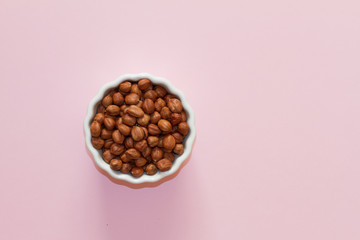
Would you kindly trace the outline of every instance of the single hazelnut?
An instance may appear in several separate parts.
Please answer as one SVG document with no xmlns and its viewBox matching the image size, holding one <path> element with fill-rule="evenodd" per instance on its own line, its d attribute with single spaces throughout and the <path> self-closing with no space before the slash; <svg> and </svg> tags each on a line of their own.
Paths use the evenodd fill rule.
<svg viewBox="0 0 360 240">
<path fill-rule="evenodd" d="M 170 119 L 171 115 L 171 112 L 169 108 L 167 107 L 163 107 L 160 112 L 161 117 L 164 119 Z"/>
<path fill-rule="evenodd" d="M 130 135 L 131 129 L 130 127 L 124 124 L 120 124 L 118 125 L 117 126 L 117 127 L 122 135 L 126 136 Z"/>
<path fill-rule="evenodd" d="M 172 113 L 171 116 L 171 122 L 172 126 L 176 126 L 178 123 L 182 122 L 182 117 L 180 113 Z"/>
<path fill-rule="evenodd" d="M 129 173 L 131 169 L 131 164 L 127 163 L 123 163 L 121 167 L 120 171 L 125 174 Z"/>
<path fill-rule="evenodd" d="M 169 132 L 172 130 L 172 126 L 170 122 L 164 119 L 160 119 L 158 123 L 159 124 L 157 124 L 161 131 L 166 132 L 164 133 Z"/>
<path fill-rule="evenodd" d="M 94 146 L 95 149 L 101 149 L 104 145 L 104 140 L 98 137 L 92 137 L 91 141 L 93 146 Z"/>
<path fill-rule="evenodd" d="M 116 105 L 110 105 L 106 108 L 106 112 L 109 113 L 109 114 L 114 116 L 119 115 L 120 111 L 120 107 Z"/>
<path fill-rule="evenodd" d="M 121 169 L 122 165 L 122 161 L 118 159 L 113 159 L 110 161 L 110 165 L 111 169 L 115 170 L 117 171 Z"/>
<path fill-rule="evenodd" d="M 109 139 L 112 138 L 112 131 L 105 128 L 101 130 L 101 138 L 105 140 L 105 139 Z"/>
<path fill-rule="evenodd" d="M 143 95 L 142 94 L 142 93 L 137 84 L 133 84 L 131 87 L 131 93 L 134 93 L 138 95 L 139 96 Z"/>
<path fill-rule="evenodd" d="M 128 81 L 121 83 L 119 86 L 119 91 L 126 93 L 130 92 L 131 86 L 132 84 L 129 82 Z"/>
<path fill-rule="evenodd" d="M 108 139 L 104 141 L 104 146 L 102 146 L 106 149 L 110 149 L 111 145 L 116 142 L 113 141 L 113 139 Z"/>
<path fill-rule="evenodd" d="M 155 136 L 150 136 L 147 138 L 147 142 L 150 147 L 154 147 L 158 145 L 157 144 L 159 143 L 159 138 Z"/>
<path fill-rule="evenodd" d="M 144 140 L 142 140 L 138 142 L 137 141 L 134 145 L 134 148 L 141 152 L 143 152 L 147 147 L 147 142 L 144 138 Z"/>
<path fill-rule="evenodd" d="M 155 110 L 155 106 L 153 101 L 149 98 L 148 98 L 144 100 L 142 107 L 145 113 L 150 114 L 152 114 Z"/>
<path fill-rule="evenodd" d="M 97 121 L 93 121 L 90 127 L 90 131 L 92 136 L 95 137 L 99 137 L 101 132 L 101 124 L 98 122 Z"/>
<path fill-rule="evenodd" d="M 155 103 L 154 106 L 155 104 L 155 110 L 159 112 L 160 112 L 162 108 L 166 106 L 166 102 L 161 98 L 158 98 Z"/>
<path fill-rule="evenodd" d="M 157 161 L 156 165 L 160 172 L 161 171 L 168 171 L 172 166 L 172 162 L 169 160 L 165 158 L 162 159 L 158 161 Z"/>
<path fill-rule="evenodd" d="M 157 135 L 161 133 L 161 131 L 157 125 L 153 124 L 149 124 L 148 127 L 148 133 L 151 135 Z"/>
<path fill-rule="evenodd" d="M 155 162 L 163 158 L 163 151 L 158 147 L 156 147 L 152 149 L 151 156 L 154 162 Z"/>
<path fill-rule="evenodd" d="M 139 117 L 143 117 L 144 115 L 144 111 L 139 107 L 135 105 L 132 105 L 128 107 L 125 111 L 125 113 L 126 113 L 132 116 L 137 118 Z"/>
<path fill-rule="evenodd" d="M 139 89 L 143 91 L 147 89 L 151 86 L 151 81 L 148 79 L 142 79 L 138 81 L 138 85 Z"/>
<path fill-rule="evenodd" d="M 125 138 L 124 142 L 125 146 L 127 149 L 135 147 L 134 146 L 134 142 L 132 138 L 130 137 L 126 137 L 128 138 Z"/>
<path fill-rule="evenodd" d="M 172 98 L 171 100 L 170 98 L 167 104 L 168 108 L 169 106 L 170 111 L 177 113 L 181 113 L 183 108 L 182 109 L 182 105 L 181 101 L 175 98 Z"/>
<path fill-rule="evenodd" d="M 130 162 L 132 160 L 127 154 L 123 153 L 120 158 L 121 159 L 123 163 L 128 162 Z"/>
<path fill-rule="evenodd" d="M 137 159 L 134 161 L 134 162 L 137 167 L 143 167 L 147 162 L 147 160 L 145 158 L 141 157 Z"/>
<path fill-rule="evenodd" d="M 175 138 L 171 135 L 166 135 L 163 140 L 163 147 L 168 150 L 172 150 L 175 146 L 176 142 L 175 143 Z"/>
<path fill-rule="evenodd" d="M 149 175 L 154 175 L 157 171 L 157 167 L 155 166 L 156 165 L 151 163 L 147 165 L 145 169 L 146 173 Z"/>
<path fill-rule="evenodd" d="M 139 167 L 134 167 L 131 169 L 131 173 L 134 177 L 138 177 L 142 176 L 144 171 L 143 168 Z"/>
<path fill-rule="evenodd" d="M 136 118 L 132 116 L 128 115 L 130 114 L 125 114 L 122 116 L 122 120 L 123 124 L 125 124 L 129 126 L 134 126 L 136 122 Z"/>
<path fill-rule="evenodd" d="M 113 143 L 115 144 L 112 144 L 110 148 L 110 152 L 115 155 L 121 155 L 125 150 L 125 149 L 124 145 L 121 145 L 117 143 Z"/>
<path fill-rule="evenodd" d="M 187 123 L 186 122 L 182 122 L 178 124 L 178 126 L 177 131 L 181 133 L 181 134 L 185 136 L 186 135 L 187 135 L 189 131 L 189 127 Z"/>
<path fill-rule="evenodd" d="M 159 112 L 155 111 L 152 115 L 151 113 L 150 121 L 151 123 L 156 124 L 161 118 L 161 116 Z"/>
<path fill-rule="evenodd" d="M 105 118 L 103 113 L 97 113 L 94 118 L 94 121 L 99 122 L 101 125 L 104 121 L 104 117 Z"/>
<path fill-rule="evenodd" d="M 105 96 L 102 100 L 102 105 L 105 107 L 107 107 L 112 104 L 112 97 L 109 95 Z"/>
<path fill-rule="evenodd" d="M 112 159 L 116 156 L 114 155 L 109 151 L 111 150 L 105 150 L 103 153 L 103 158 L 105 162 L 109 163 L 111 160 Z"/>
<path fill-rule="evenodd" d="M 129 148 L 131 149 L 126 150 L 125 154 L 126 154 L 128 158 L 132 159 L 136 159 L 140 157 L 141 155 L 139 151 L 134 148 Z"/>
<path fill-rule="evenodd" d="M 164 88 L 160 86 L 156 86 L 154 89 L 158 96 L 158 97 L 162 97 L 161 98 L 165 96 L 167 93 L 167 92 Z"/>
<path fill-rule="evenodd" d="M 142 128 L 138 126 L 134 126 L 131 131 L 131 135 L 134 140 L 135 141 L 139 141 L 143 139 L 144 137 L 144 132 Z"/>
<path fill-rule="evenodd" d="M 144 93 L 144 98 L 147 99 L 151 99 L 154 103 L 157 97 L 157 93 L 153 90 L 149 90 Z"/>
<path fill-rule="evenodd" d="M 183 138 L 185 138 L 180 134 L 181 133 L 176 132 L 172 133 L 172 135 L 175 139 L 175 142 L 178 143 L 182 143 L 183 142 Z"/>
<path fill-rule="evenodd" d="M 108 117 L 104 119 L 104 126 L 107 128 L 105 129 L 112 130 L 114 128 L 116 123 L 114 119 L 109 117 Z"/>
<path fill-rule="evenodd" d="M 145 116 L 138 118 L 137 119 L 137 123 L 142 126 L 147 126 L 149 124 L 150 120 L 150 115 L 146 114 L 143 115 Z"/>
<path fill-rule="evenodd" d="M 144 151 L 142 151 L 142 154 L 144 158 L 146 158 L 150 156 L 152 151 L 153 150 L 149 147 L 146 147 Z"/>
<path fill-rule="evenodd" d="M 131 105 L 135 105 L 139 102 L 139 98 L 140 99 L 138 94 L 134 93 L 131 93 L 125 96 L 125 100 L 126 104 Z"/>
<path fill-rule="evenodd" d="M 184 148 L 182 144 L 176 144 L 173 150 L 174 153 L 179 155 L 183 154 L 184 150 Z"/>
<path fill-rule="evenodd" d="M 113 96 L 112 99 L 113 97 L 113 102 L 115 105 L 119 105 L 119 106 L 123 104 L 124 102 L 124 97 L 120 92 L 116 92 L 116 94 L 115 92 Z"/>
<path fill-rule="evenodd" d="M 112 133 L 112 138 L 114 141 L 115 142 L 121 144 L 124 142 L 125 136 L 121 134 L 122 133 L 118 130 L 114 130 Z"/>
</svg>

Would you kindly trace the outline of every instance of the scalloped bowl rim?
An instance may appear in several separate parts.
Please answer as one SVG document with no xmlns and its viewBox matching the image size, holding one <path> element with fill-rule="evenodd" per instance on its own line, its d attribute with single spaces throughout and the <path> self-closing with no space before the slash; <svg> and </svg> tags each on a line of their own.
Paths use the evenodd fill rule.
<svg viewBox="0 0 360 240">
<path fill-rule="evenodd" d="M 141 73 L 137 74 L 126 74 L 122 75 L 115 80 L 111 82 L 104 84 L 94 98 L 90 101 L 84 123 L 85 141 L 87 148 L 91 154 L 96 165 L 107 173 L 112 179 L 123 180 L 133 184 L 139 184 L 149 182 L 156 182 L 177 172 L 183 163 L 190 155 L 196 134 L 195 125 L 194 113 L 187 101 L 184 94 L 174 86 L 171 82 L 164 78 L 151 75 L 147 73 Z M 143 78 L 148 78 L 155 84 L 165 87 L 170 93 L 178 96 L 182 103 L 184 109 L 187 114 L 187 122 L 190 129 L 189 133 L 184 140 L 184 153 L 176 158 L 171 169 L 168 171 L 162 172 L 158 171 L 155 175 L 147 175 L 145 174 L 138 178 L 136 178 L 129 174 L 124 174 L 118 171 L 112 170 L 109 165 L 103 159 L 100 153 L 100 150 L 95 149 L 92 145 L 91 141 L 90 124 L 96 112 L 96 107 L 97 105 L 108 91 L 118 86 L 122 82 L 127 80 L 136 81 Z"/>
</svg>

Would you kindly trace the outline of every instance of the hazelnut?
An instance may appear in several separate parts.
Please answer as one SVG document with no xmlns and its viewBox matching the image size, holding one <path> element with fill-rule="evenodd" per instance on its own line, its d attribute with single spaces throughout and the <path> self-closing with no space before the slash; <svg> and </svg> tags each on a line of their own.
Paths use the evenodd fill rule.
<svg viewBox="0 0 360 240">
<path fill-rule="evenodd" d="M 187 123 L 186 122 L 183 122 L 179 123 L 179 124 L 177 129 L 179 133 L 180 132 L 181 134 L 185 136 L 186 135 L 187 135 L 189 131 L 189 127 Z"/>
<path fill-rule="evenodd" d="M 148 164 L 145 169 L 146 173 L 149 175 L 154 175 L 157 171 L 157 169 L 155 165 L 151 163 L 152 164 Z"/>
<path fill-rule="evenodd" d="M 131 165 L 128 163 L 123 163 L 121 167 L 120 171 L 125 174 L 129 173 L 131 169 Z"/>
<path fill-rule="evenodd" d="M 173 150 L 174 153 L 179 155 L 183 154 L 184 150 L 184 148 L 182 144 L 176 144 Z"/>
<path fill-rule="evenodd" d="M 97 121 L 93 121 L 90 127 L 90 131 L 92 136 L 95 137 L 99 137 L 101 132 L 101 124 L 98 122 Z"/>
<path fill-rule="evenodd" d="M 115 170 L 117 171 L 121 169 L 122 165 L 122 161 L 118 159 L 113 159 L 110 161 L 110 165 L 111 169 Z"/>
<path fill-rule="evenodd" d="M 101 138 L 105 140 L 105 139 L 109 139 L 112 138 L 112 131 L 110 130 L 108 130 L 105 128 L 101 130 Z"/>
<path fill-rule="evenodd" d="M 105 107 L 101 104 L 99 104 L 97 108 L 97 113 L 105 113 Z"/>
<path fill-rule="evenodd" d="M 153 124 L 149 124 L 148 127 L 148 131 L 150 135 L 157 135 L 161 133 L 161 131 L 157 125 Z"/>
<path fill-rule="evenodd" d="M 122 122 L 127 125 L 130 126 L 131 126 L 135 125 L 136 121 L 136 118 L 132 116 L 131 116 L 128 114 L 124 114 L 122 117 Z"/>
<path fill-rule="evenodd" d="M 155 101 L 157 97 L 157 93 L 153 90 L 149 90 L 145 92 L 144 97 L 146 99 L 150 99 L 154 102 Z"/>
<path fill-rule="evenodd" d="M 101 125 L 104 121 L 104 117 L 105 118 L 103 113 L 97 113 L 94 118 L 94 121 L 99 122 Z"/>
<path fill-rule="evenodd" d="M 115 144 L 112 144 L 110 148 L 110 152 L 115 155 L 121 155 L 125 150 L 125 149 L 124 145 L 121 145 L 117 143 L 113 143 Z"/>
<path fill-rule="evenodd" d="M 171 124 L 172 126 L 176 126 L 178 123 L 182 122 L 182 118 L 181 114 L 177 113 L 172 113 L 171 116 Z"/>
<path fill-rule="evenodd" d="M 137 123 L 142 126 L 147 126 L 149 123 L 150 119 L 150 115 L 146 114 L 144 114 L 144 116 L 137 119 Z"/>
<path fill-rule="evenodd" d="M 124 153 L 124 154 L 121 155 L 120 159 L 121 159 L 123 163 L 128 162 L 130 162 L 132 160 L 128 155 Z"/>
<path fill-rule="evenodd" d="M 183 138 L 185 138 L 180 134 L 181 133 L 176 132 L 172 133 L 172 135 L 175 139 L 175 142 L 178 143 L 182 143 L 183 142 Z"/>
<path fill-rule="evenodd" d="M 171 111 L 177 113 L 181 113 L 182 111 L 182 105 L 181 101 L 175 98 L 172 98 L 171 100 L 170 98 L 167 104 L 170 110 Z"/>
<path fill-rule="evenodd" d="M 139 107 L 135 105 L 132 105 L 128 107 L 125 111 L 125 113 L 126 113 L 132 116 L 137 118 L 139 117 L 143 117 L 144 115 L 144 111 Z"/>
<path fill-rule="evenodd" d="M 115 105 L 119 105 L 119 106 L 123 104 L 124 102 L 124 97 L 120 92 L 116 92 L 116 94 L 115 92 L 112 98 L 114 99 L 112 100 Z"/>
<path fill-rule="evenodd" d="M 95 147 L 93 148 L 100 149 L 104 146 L 104 140 L 98 137 L 92 137 L 91 141 L 93 146 Z"/>
<path fill-rule="evenodd" d="M 105 162 L 109 163 L 111 160 L 112 159 L 115 157 L 110 151 L 111 150 L 105 150 L 103 153 L 103 158 Z"/>
<path fill-rule="evenodd" d="M 138 81 L 138 88 L 143 91 L 147 89 L 151 86 L 151 81 L 148 79 L 142 79 Z"/>
<path fill-rule="evenodd" d="M 165 158 L 162 159 L 158 161 L 157 161 L 156 165 L 160 172 L 161 171 L 168 171 L 172 166 L 172 162 L 169 160 Z"/>
<path fill-rule="evenodd" d="M 104 126 L 107 128 L 105 129 L 112 130 L 114 128 L 116 123 L 114 119 L 112 118 L 107 117 L 107 118 L 104 119 Z"/>
<path fill-rule="evenodd" d="M 170 160 L 172 163 L 175 159 L 175 157 L 173 153 L 169 152 L 164 152 L 164 156 L 163 157 Z"/>
<path fill-rule="evenodd" d="M 160 112 L 162 108 L 166 106 L 166 103 L 162 98 L 158 98 L 155 103 L 155 110 L 159 112 Z"/>
<path fill-rule="evenodd" d="M 128 81 L 121 83 L 119 86 L 119 91 L 126 93 L 130 92 L 131 86 L 132 84 L 129 82 Z"/>
<path fill-rule="evenodd" d="M 175 138 L 171 135 L 166 135 L 163 140 L 163 147 L 168 150 L 172 150 L 175 146 L 176 142 L 175 143 Z"/>
<path fill-rule="evenodd" d="M 114 130 L 112 133 L 112 138 L 114 142 L 121 144 L 124 142 L 125 136 L 121 134 L 122 133 L 118 130 Z"/>
<path fill-rule="evenodd" d="M 139 167 L 134 167 L 131 169 L 131 173 L 134 177 L 138 177 L 142 176 L 144 171 L 143 168 Z"/>
<path fill-rule="evenodd" d="M 146 139 L 148 136 L 148 131 L 146 127 L 140 127 L 143 129 L 144 133 L 144 138 Z"/>
<path fill-rule="evenodd" d="M 182 122 L 185 122 L 187 120 L 187 116 L 185 112 L 183 110 L 181 113 L 182 118 Z"/>
<path fill-rule="evenodd" d="M 161 117 L 164 119 L 170 119 L 171 115 L 171 112 L 169 108 L 167 107 L 163 107 L 161 111 L 160 112 Z"/>
<path fill-rule="evenodd" d="M 143 104 L 143 101 L 141 99 L 138 103 L 138 104 L 135 105 L 138 106 L 140 108 L 142 108 Z"/>
<path fill-rule="evenodd" d="M 131 93 L 134 93 L 138 95 L 139 96 L 143 95 L 142 94 L 142 93 L 137 84 L 133 84 L 131 87 Z"/>
<path fill-rule="evenodd" d="M 113 141 L 113 139 L 108 139 L 104 141 L 104 148 L 106 149 L 110 149 L 111 145 L 116 142 Z"/>
<path fill-rule="evenodd" d="M 117 127 L 122 135 L 126 136 L 130 135 L 131 129 L 130 127 L 124 124 L 119 124 Z"/>
<path fill-rule="evenodd" d="M 107 107 L 112 104 L 112 97 L 109 95 L 105 96 L 102 100 L 102 105 L 105 107 Z"/>
<path fill-rule="evenodd" d="M 134 141 L 139 141 L 143 139 L 144 137 L 144 132 L 142 128 L 138 126 L 134 126 L 131 131 L 131 135 Z"/>
<path fill-rule="evenodd" d="M 141 158 L 136 159 L 134 162 L 137 167 L 143 167 L 147 162 L 148 161 L 144 158 L 140 157 Z"/>
<path fill-rule="evenodd" d="M 163 147 L 163 137 L 160 137 L 159 140 L 158 147 Z"/>
<path fill-rule="evenodd" d="M 158 147 L 156 147 L 152 149 L 151 156 L 154 162 L 155 162 L 163 158 L 163 151 Z"/>
<path fill-rule="evenodd" d="M 154 136 L 150 136 L 147 138 L 147 142 L 150 147 L 154 147 L 158 145 L 157 144 L 159 143 L 159 138 Z"/>
<path fill-rule="evenodd" d="M 145 140 L 140 140 L 142 141 L 137 142 L 134 144 L 134 148 L 141 152 L 143 152 L 147 147 L 147 141 Z"/>
<path fill-rule="evenodd" d="M 109 114 L 114 116 L 115 115 L 119 115 L 120 111 L 120 107 L 116 105 L 110 105 L 106 108 L 106 112 L 109 113 Z"/>
<path fill-rule="evenodd" d="M 167 94 L 164 98 L 165 101 L 168 105 L 169 100 L 173 98 L 175 98 L 175 96 L 170 94 Z"/>
<path fill-rule="evenodd" d="M 117 127 L 119 125 L 122 124 L 122 119 L 123 118 L 119 117 L 117 119 L 116 117 L 115 123 Z"/>
<path fill-rule="evenodd" d="M 162 97 L 161 98 L 165 96 L 167 93 L 167 92 L 164 88 L 160 86 L 156 86 L 154 89 L 158 96 L 158 97 Z"/>
<path fill-rule="evenodd" d="M 149 98 L 147 99 L 145 99 L 143 103 L 142 107 L 145 113 L 150 114 L 152 114 L 155 110 L 155 106 L 153 101 Z"/>
<path fill-rule="evenodd" d="M 146 158 L 150 156 L 152 151 L 153 150 L 149 147 L 146 147 L 144 151 L 142 151 L 142 154 L 144 158 Z"/>
<path fill-rule="evenodd" d="M 138 94 L 134 93 L 132 93 L 128 94 L 125 98 L 126 105 L 127 104 L 131 105 L 135 105 L 139 102 L 139 98 L 140 99 Z"/>
<path fill-rule="evenodd" d="M 150 121 L 151 123 L 156 124 L 161 118 L 161 116 L 159 112 L 155 111 L 152 115 L 151 113 Z"/>
<path fill-rule="evenodd" d="M 134 148 L 131 148 L 127 150 L 126 151 L 125 153 L 128 158 L 132 159 L 136 159 L 140 157 L 141 155 L 139 151 Z"/>
<path fill-rule="evenodd" d="M 172 126 L 170 122 L 164 119 L 160 119 L 158 123 L 159 124 L 157 124 L 161 131 L 166 132 L 170 132 L 172 130 Z"/>
<path fill-rule="evenodd" d="M 127 149 L 135 147 L 134 146 L 134 142 L 132 138 L 130 137 L 126 137 L 128 138 L 125 138 L 124 142 L 125 146 Z"/>
</svg>

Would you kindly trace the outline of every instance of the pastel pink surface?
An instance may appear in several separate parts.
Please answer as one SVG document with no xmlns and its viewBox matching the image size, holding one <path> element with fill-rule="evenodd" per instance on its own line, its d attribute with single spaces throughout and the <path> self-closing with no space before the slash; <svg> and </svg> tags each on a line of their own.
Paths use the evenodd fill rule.
<svg viewBox="0 0 360 240">
<path fill-rule="evenodd" d="M 1 160 L 0 175 L 0 239 L 220 239 L 275 240 L 332 239 L 360 240 L 360 124 L 360 5 L 358 1 L 177 1 L 24 1 L 2 1 L 0 9 L 0 101 L 2 133 L 0 137 Z M 88 103 L 102 85 L 122 74 L 144 72 L 165 77 L 185 93 L 196 114 L 197 137 L 190 161 L 175 178 L 155 188 L 134 189 L 112 183 L 96 169 L 85 149 L 82 125 Z"/>
</svg>

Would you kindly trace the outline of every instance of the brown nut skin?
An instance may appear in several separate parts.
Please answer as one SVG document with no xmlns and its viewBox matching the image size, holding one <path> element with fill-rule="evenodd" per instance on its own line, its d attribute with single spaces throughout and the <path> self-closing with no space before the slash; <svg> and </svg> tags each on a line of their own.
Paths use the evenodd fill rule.
<svg viewBox="0 0 360 240">
<path fill-rule="evenodd" d="M 184 148 L 182 144 L 176 144 L 173 150 L 174 153 L 179 155 L 183 154 L 184 150 Z"/>
<path fill-rule="evenodd" d="M 158 123 L 159 124 L 157 124 L 161 131 L 165 132 L 166 133 L 171 131 L 172 130 L 172 126 L 170 122 L 164 119 L 160 119 Z"/>
<path fill-rule="evenodd" d="M 120 107 L 116 105 L 110 105 L 106 108 L 106 112 L 111 115 L 114 116 L 119 115 L 120 113 Z"/>
<path fill-rule="evenodd" d="M 163 147 L 168 150 L 172 150 L 175 146 L 176 142 L 175 143 L 175 138 L 171 135 L 166 135 L 163 140 Z"/>
<path fill-rule="evenodd" d="M 147 89 L 151 86 L 151 81 L 148 79 L 147 79 L 143 78 L 145 79 L 140 79 L 138 82 L 138 88 L 143 91 Z"/>
<path fill-rule="evenodd" d="M 131 89 L 131 93 L 134 93 L 138 95 L 139 96 L 143 95 L 142 94 L 142 93 L 137 84 L 132 84 Z"/>
<path fill-rule="evenodd" d="M 125 149 L 124 145 L 121 145 L 117 143 L 113 143 L 115 144 L 112 144 L 110 148 L 110 152 L 115 155 L 121 155 L 125 150 Z"/>
<path fill-rule="evenodd" d="M 175 98 L 175 96 L 171 94 L 167 94 L 164 98 L 165 101 L 168 105 L 169 100 L 173 98 Z"/>
<path fill-rule="evenodd" d="M 145 116 L 138 118 L 137 119 L 137 123 L 142 126 L 146 126 L 145 127 L 149 124 L 150 120 L 150 115 L 146 114 L 143 115 Z"/>
<path fill-rule="evenodd" d="M 157 135 L 161 133 L 161 131 L 157 125 L 153 124 L 149 124 L 148 127 L 148 133 L 151 135 Z"/>
<path fill-rule="evenodd" d="M 122 120 L 123 124 L 125 124 L 129 126 L 134 126 L 136 123 L 136 118 L 132 116 L 128 115 L 130 114 L 125 114 L 122 116 Z"/>
<path fill-rule="evenodd" d="M 131 170 L 131 174 L 135 177 L 139 177 L 142 176 L 144 171 L 142 167 L 133 167 Z"/>
<path fill-rule="evenodd" d="M 152 101 L 149 97 L 148 99 L 145 99 L 143 103 L 142 108 L 143 109 L 145 113 L 150 114 L 152 114 L 155 110 L 155 106 L 153 100 Z"/>
<path fill-rule="evenodd" d="M 154 102 L 155 102 L 158 96 L 156 92 L 153 90 L 149 90 L 144 93 L 144 98 L 146 99 L 150 99 Z"/>
<path fill-rule="evenodd" d="M 135 147 L 134 146 L 134 142 L 132 138 L 131 137 L 127 137 L 124 141 L 125 146 L 127 149 Z"/>
<path fill-rule="evenodd" d="M 108 130 L 105 128 L 101 130 L 101 138 L 105 140 L 108 139 L 112 138 L 112 131 L 110 130 Z"/>
<path fill-rule="evenodd" d="M 115 122 L 117 127 L 119 125 L 122 124 L 122 119 L 123 118 L 120 117 L 116 118 Z"/>
<path fill-rule="evenodd" d="M 105 107 L 107 107 L 112 104 L 112 97 L 109 95 L 105 96 L 102 100 L 102 105 Z"/>
<path fill-rule="evenodd" d="M 120 159 L 121 159 L 123 163 L 130 162 L 132 160 L 128 155 L 124 153 L 124 154 L 121 155 Z"/>
<path fill-rule="evenodd" d="M 141 158 L 136 159 L 134 162 L 137 167 L 143 167 L 147 162 L 148 161 L 144 158 L 140 157 Z"/>
<path fill-rule="evenodd" d="M 135 105 L 139 102 L 139 98 L 140 99 L 138 94 L 134 93 L 131 93 L 126 96 L 125 97 L 125 103 L 129 105 Z"/>
<path fill-rule="evenodd" d="M 101 149 L 104 145 L 104 140 L 98 137 L 92 137 L 91 141 L 94 148 L 97 149 Z"/>
<path fill-rule="evenodd" d="M 95 137 L 99 137 L 101 133 L 101 124 L 99 122 L 95 121 L 93 121 L 90 126 L 90 131 L 92 136 Z"/>
<path fill-rule="evenodd" d="M 161 171 L 168 171 L 172 166 L 172 162 L 168 159 L 164 158 L 162 159 L 158 161 L 157 161 L 156 165 L 160 172 Z"/>
<path fill-rule="evenodd" d="M 111 145 L 116 142 L 113 141 L 113 139 L 108 139 L 104 141 L 104 146 L 102 146 L 106 149 L 110 149 Z"/>
<path fill-rule="evenodd" d="M 155 136 L 150 136 L 147 138 L 147 142 L 150 147 L 154 147 L 158 145 L 159 141 L 159 138 Z"/>
<path fill-rule="evenodd" d="M 121 169 L 122 165 L 122 161 L 118 159 L 113 159 L 110 161 L 110 165 L 111 169 L 118 171 Z"/>
<path fill-rule="evenodd" d="M 131 135 L 135 142 L 136 141 L 142 141 L 140 140 L 144 139 L 144 132 L 142 128 L 138 126 L 134 126 L 131 131 Z"/>
<path fill-rule="evenodd" d="M 156 168 L 155 164 L 151 164 L 153 163 L 149 164 L 148 164 L 145 169 L 147 175 L 154 175 L 157 171 L 157 166 Z"/>
<path fill-rule="evenodd" d="M 94 118 L 94 121 L 99 122 L 101 125 L 104 121 L 105 117 L 103 113 L 97 113 Z"/>
<path fill-rule="evenodd" d="M 182 122 L 186 122 L 187 118 L 187 116 L 185 112 L 183 110 L 181 113 L 182 118 Z"/>
<path fill-rule="evenodd" d="M 152 149 L 150 147 L 146 147 L 144 151 L 141 152 L 143 153 L 141 153 L 144 158 L 146 158 L 150 156 L 152 151 Z"/>
<path fill-rule="evenodd" d="M 180 113 L 172 113 L 171 116 L 171 125 L 174 126 L 175 126 L 181 122 L 182 122 L 182 117 Z"/>
<path fill-rule="evenodd" d="M 146 127 L 140 127 L 143 129 L 144 133 L 144 139 L 148 138 L 148 131 Z"/>
<path fill-rule="evenodd" d="M 172 133 L 172 135 L 175 139 L 175 142 L 178 144 L 183 142 L 183 137 L 184 139 L 183 135 L 177 132 L 173 132 L 175 133 Z"/>
<path fill-rule="evenodd" d="M 106 163 L 109 163 L 111 160 L 112 159 L 116 156 L 114 155 L 109 151 L 111 150 L 105 150 L 103 153 L 103 158 Z"/>
<path fill-rule="evenodd" d="M 141 152 L 142 152 L 146 149 L 148 145 L 147 146 L 147 142 L 144 138 L 144 140 L 142 140 L 138 142 L 137 141 L 134 145 L 134 148 Z"/>
<path fill-rule="evenodd" d="M 134 148 L 131 148 L 127 150 L 126 151 L 125 153 L 128 158 L 132 159 L 136 159 L 140 157 L 141 155 L 139 151 Z"/>
<path fill-rule="evenodd" d="M 162 108 L 166 106 L 166 102 L 161 98 L 158 98 L 155 103 L 154 106 L 155 106 L 155 110 L 159 112 L 160 112 Z"/>
<path fill-rule="evenodd" d="M 163 158 L 163 151 L 158 147 L 156 147 L 152 149 L 151 156 L 154 162 L 155 162 Z"/>
<path fill-rule="evenodd" d="M 116 123 L 114 119 L 112 118 L 107 117 L 107 118 L 104 119 L 104 126 L 107 128 L 105 129 L 112 130 L 114 128 Z"/>
<path fill-rule="evenodd" d="M 172 98 L 171 100 L 170 98 L 167 104 L 168 108 L 169 106 L 170 111 L 174 112 L 175 113 L 181 113 L 183 109 L 181 101 L 175 98 Z"/>
<path fill-rule="evenodd" d="M 163 147 L 163 137 L 160 137 L 159 140 L 158 147 Z"/>
<path fill-rule="evenodd" d="M 115 143 L 123 144 L 122 143 L 124 142 L 125 136 L 121 134 L 119 130 L 114 130 L 112 133 L 112 138 Z"/>
<path fill-rule="evenodd" d="M 117 127 L 121 134 L 125 136 L 129 136 L 131 132 L 131 127 L 128 126 L 124 124 L 119 124 Z"/>
<path fill-rule="evenodd" d="M 132 86 L 131 82 L 127 81 L 122 83 L 119 85 L 119 91 L 126 93 L 130 92 L 131 88 L 131 84 Z"/>
<path fill-rule="evenodd" d="M 151 123 L 156 124 L 161 118 L 161 116 L 159 112 L 155 111 L 152 115 L 151 113 L 150 121 Z"/>
<path fill-rule="evenodd" d="M 161 111 L 160 112 L 161 117 L 164 119 L 170 119 L 171 115 L 171 112 L 169 108 L 167 107 L 163 107 Z"/>
<path fill-rule="evenodd" d="M 139 107 L 135 105 L 132 105 L 128 107 L 125 111 L 125 113 L 129 114 L 130 115 L 137 118 L 145 116 L 144 115 L 144 111 Z"/>
<path fill-rule="evenodd" d="M 187 123 L 186 122 L 182 122 L 178 124 L 177 131 L 181 133 L 181 134 L 185 136 L 186 135 L 187 135 L 189 131 L 189 127 Z"/>
<path fill-rule="evenodd" d="M 141 99 L 138 103 L 138 104 L 135 105 L 139 107 L 142 108 L 143 104 L 143 101 Z M 141 96 L 141 95 L 140 94 L 140 96 Z"/>
<path fill-rule="evenodd" d="M 104 106 L 101 104 L 99 104 L 97 108 L 97 113 L 105 113 L 105 109 L 106 110 Z"/>
<path fill-rule="evenodd" d="M 121 168 L 120 171 L 125 174 L 128 174 L 130 172 L 131 168 L 131 164 L 127 163 L 123 163 Z"/>
<path fill-rule="evenodd" d="M 124 97 L 120 92 L 116 92 L 116 94 L 115 92 L 112 98 L 113 98 L 113 104 L 121 106 L 119 105 L 122 105 L 124 102 Z"/>
<path fill-rule="evenodd" d="M 163 98 L 167 93 L 167 92 L 164 88 L 160 86 L 156 86 L 154 89 L 158 96 L 158 97 Z"/>
<path fill-rule="evenodd" d="M 168 152 L 164 152 L 164 156 L 163 157 L 170 160 L 172 163 L 175 159 L 175 157 L 173 153 Z"/>
</svg>

